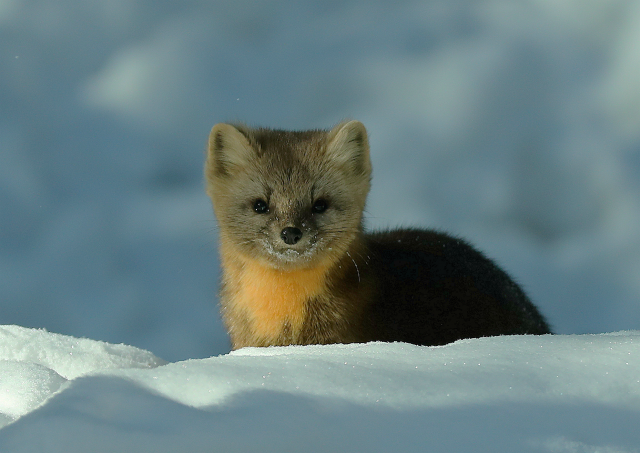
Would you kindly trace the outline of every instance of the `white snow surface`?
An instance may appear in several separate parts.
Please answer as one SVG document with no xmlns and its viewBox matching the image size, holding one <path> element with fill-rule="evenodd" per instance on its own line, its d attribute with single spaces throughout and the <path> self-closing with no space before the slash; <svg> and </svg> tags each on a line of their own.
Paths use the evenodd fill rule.
<svg viewBox="0 0 640 453">
<path fill-rule="evenodd" d="M 115 345 L 14 326 L 0 327 L 0 426 L 0 451 L 5 452 L 209 452 L 213 451 L 310 452 L 393 452 L 639 452 L 640 448 L 640 331 L 592 335 L 508 336 L 465 340 L 438 347 L 422 347 L 401 343 L 378 343 L 343 345 L 247 348 L 215 357 L 167 363 L 148 352 L 125 345 Z"/>
</svg>

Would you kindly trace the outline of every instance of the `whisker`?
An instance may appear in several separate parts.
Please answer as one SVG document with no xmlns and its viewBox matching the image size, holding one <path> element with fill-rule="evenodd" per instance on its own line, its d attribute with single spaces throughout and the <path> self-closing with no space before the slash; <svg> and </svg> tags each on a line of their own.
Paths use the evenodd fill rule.
<svg viewBox="0 0 640 453">
<path fill-rule="evenodd" d="M 348 250 L 346 253 L 352 261 L 356 269 L 358 278 L 358 282 L 360 282 L 360 274 L 358 266 L 356 262 L 351 256 Z"/>
</svg>

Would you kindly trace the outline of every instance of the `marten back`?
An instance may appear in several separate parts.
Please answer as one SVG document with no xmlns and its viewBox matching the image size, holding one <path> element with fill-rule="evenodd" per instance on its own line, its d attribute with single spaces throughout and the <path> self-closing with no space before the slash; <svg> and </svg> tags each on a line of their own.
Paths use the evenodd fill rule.
<svg viewBox="0 0 640 453">
<path fill-rule="evenodd" d="M 488 336 L 519 334 L 550 334 L 550 329 L 542 316 L 517 284 L 493 262 L 462 240 L 434 231 L 410 229 L 376 233 L 367 235 L 367 244 L 370 252 L 371 266 L 378 289 L 375 299 L 371 306 L 370 322 L 374 325 L 383 326 L 377 339 L 387 341 L 401 341 L 422 345 L 442 345 L 459 339 Z"/>
</svg>

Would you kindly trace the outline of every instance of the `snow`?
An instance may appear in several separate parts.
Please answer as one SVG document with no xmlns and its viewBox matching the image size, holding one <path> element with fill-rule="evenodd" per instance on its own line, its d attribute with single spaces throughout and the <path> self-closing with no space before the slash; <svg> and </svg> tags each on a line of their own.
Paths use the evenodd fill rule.
<svg viewBox="0 0 640 453">
<path fill-rule="evenodd" d="M 14 326 L 0 328 L 0 424 L 0 451 L 22 452 L 175 451 L 357 451 L 632 452 L 640 451 L 640 361 L 640 331 L 592 335 L 510 336 L 465 340 L 438 347 L 422 347 L 401 343 L 247 348 L 215 357 L 167 363 L 143 350 Z"/>
<path fill-rule="evenodd" d="M 36 1 L 0 1 L 0 319 L 2 327 L 0 424 L 12 422 L 0 430 L 0 451 L 51 451 L 67 442 L 71 451 L 100 451 L 103 444 L 117 451 L 210 451 L 213 444 L 223 450 L 301 450 L 290 446 L 305 440 L 305 450 L 410 451 L 426 444 L 433 451 L 637 452 L 637 372 L 632 345 L 635 334 L 582 335 L 637 330 L 640 325 L 640 23 L 640 5 L 636 0 L 578 1 L 439 0 L 310 2 L 268 1 Z M 203 153 L 210 127 L 217 122 L 241 120 L 250 124 L 288 128 L 326 128 L 348 117 L 364 121 L 370 135 L 374 173 L 366 215 L 368 227 L 411 226 L 436 227 L 467 238 L 515 276 L 560 336 L 471 340 L 440 348 L 376 345 L 229 352 L 229 341 L 217 314 L 216 297 L 219 275 L 215 222 L 202 183 Z"/>
<path fill-rule="evenodd" d="M 21 416 L 37 407 L 54 393 L 62 388 L 67 381 L 91 372 L 119 368 L 147 368 L 162 365 L 166 362 L 145 351 L 127 345 L 114 345 L 87 339 L 79 339 L 63 335 L 50 333 L 43 330 L 28 329 L 17 326 L 0 326 L 0 359 L 1 391 L 0 412 L 9 419 Z"/>
</svg>

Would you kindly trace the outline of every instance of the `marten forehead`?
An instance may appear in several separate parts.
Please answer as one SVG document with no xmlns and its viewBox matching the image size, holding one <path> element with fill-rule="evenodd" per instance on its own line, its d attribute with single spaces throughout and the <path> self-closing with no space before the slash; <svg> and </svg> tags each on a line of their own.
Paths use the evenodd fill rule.
<svg viewBox="0 0 640 453">
<path fill-rule="evenodd" d="M 315 197 L 320 196 L 321 188 L 326 184 L 322 182 L 326 177 L 316 164 L 311 164 L 295 155 L 283 155 L 279 153 L 264 153 L 247 176 L 252 183 L 257 185 L 264 194 L 284 209 L 288 209 L 300 203 L 309 203 Z"/>
<path fill-rule="evenodd" d="M 327 132 L 321 130 L 299 131 L 287 131 L 267 129 L 253 129 L 250 135 L 250 143 L 254 147 L 257 157 L 252 166 L 249 177 L 260 183 L 265 191 L 276 198 L 308 200 L 322 190 L 318 188 L 327 184 L 322 183 L 336 173 L 331 171 L 332 166 L 325 154 Z"/>
<path fill-rule="evenodd" d="M 294 194 L 307 194 L 311 189 L 313 183 L 318 177 L 308 164 L 294 155 L 290 156 L 273 155 L 262 157 L 268 161 L 263 167 L 263 171 L 267 171 L 263 175 L 269 186 L 270 192 L 282 194 L 284 197 Z"/>
<path fill-rule="evenodd" d="M 255 141 L 253 145 L 256 149 L 256 153 L 258 158 L 256 162 L 257 168 L 265 177 L 273 183 L 284 188 L 292 186 L 302 187 L 317 179 L 321 176 L 319 168 L 326 167 L 324 152 L 324 132 L 320 133 L 312 131 L 299 132 L 279 131 L 269 130 L 266 134 L 254 136 Z"/>
<path fill-rule="evenodd" d="M 325 131 L 318 130 L 300 131 L 291 131 L 264 129 L 258 129 L 253 132 L 252 137 L 252 144 L 256 149 L 260 157 L 265 157 L 278 160 L 282 162 L 291 161 L 304 161 L 306 157 L 317 157 L 321 153 L 325 143 L 327 134 Z"/>
</svg>

